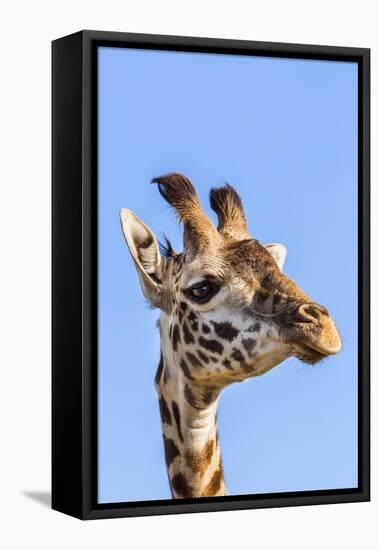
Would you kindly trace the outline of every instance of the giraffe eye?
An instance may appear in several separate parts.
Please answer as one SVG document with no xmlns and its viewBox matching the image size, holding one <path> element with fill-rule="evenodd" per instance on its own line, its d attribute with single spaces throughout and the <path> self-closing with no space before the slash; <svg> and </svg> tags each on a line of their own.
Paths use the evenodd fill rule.
<svg viewBox="0 0 379 550">
<path fill-rule="evenodd" d="M 185 295 L 190 299 L 195 302 L 200 303 L 204 303 L 210 300 L 219 290 L 219 286 L 215 282 L 208 280 L 203 280 L 193 285 L 189 288 L 185 290 Z"/>
</svg>

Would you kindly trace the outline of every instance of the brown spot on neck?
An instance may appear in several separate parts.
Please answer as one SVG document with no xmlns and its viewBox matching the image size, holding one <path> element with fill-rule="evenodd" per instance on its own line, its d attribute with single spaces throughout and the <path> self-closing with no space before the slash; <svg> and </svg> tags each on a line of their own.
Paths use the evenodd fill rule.
<svg viewBox="0 0 379 550">
<path fill-rule="evenodd" d="M 188 379 L 193 380 L 193 377 L 187 364 L 183 357 L 180 362 L 180 366 L 183 372 Z"/>
<path fill-rule="evenodd" d="M 203 492 L 202 496 L 216 496 L 220 491 L 222 486 L 223 476 L 222 472 L 221 463 L 218 468 L 214 473 L 211 478 L 211 479 L 208 484 L 205 488 Z"/>
<path fill-rule="evenodd" d="M 163 396 L 162 395 L 159 399 L 159 405 L 162 422 L 168 424 L 168 425 L 172 425 L 172 420 L 170 411 L 166 402 Z"/>
<path fill-rule="evenodd" d="M 172 408 L 176 424 L 179 437 L 182 443 L 184 441 L 182 432 L 181 423 L 181 417 L 178 405 L 177 404 L 174 400 L 172 403 Z"/>
<path fill-rule="evenodd" d="M 172 337 L 172 343 L 174 351 L 177 351 L 177 347 L 179 342 L 180 342 L 180 333 L 178 325 L 175 325 L 173 330 Z"/>
<path fill-rule="evenodd" d="M 182 327 L 184 338 L 185 343 L 187 344 L 191 344 L 195 342 L 193 335 L 189 329 L 186 322 L 184 320 Z"/>
<path fill-rule="evenodd" d="M 164 364 L 162 352 L 161 351 L 160 358 L 160 359 L 158 367 L 155 378 L 155 384 L 158 385 L 159 385 L 161 379 L 164 366 Z"/>
<path fill-rule="evenodd" d="M 216 448 L 216 444 L 214 439 L 209 439 L 201 451 L 195 450 L 188 450 L 185 455 L 186 462 L 193 472 L 198 474 L 202 477 L 211 462 L 214 452 Z"/>
<path fill-rule="evenodd" d="M 185 477 L 182 473 L 177 473 L 179 474 L 174 475 L 172 479 L 171 480 L 171 486 L 174 492 L 178 495 L 185 498 L 189 498 L 193 496 L 190 485 Z"/>
<path fill-rule="evenodd" d="M 167 468 L 169 468 L 171 464 L 177 456 L 180 456 L 180 452 L 175 443 L 172 439 L 168 439 L 163 434 L 165 451 L 166 462 Z"/>
</svg>

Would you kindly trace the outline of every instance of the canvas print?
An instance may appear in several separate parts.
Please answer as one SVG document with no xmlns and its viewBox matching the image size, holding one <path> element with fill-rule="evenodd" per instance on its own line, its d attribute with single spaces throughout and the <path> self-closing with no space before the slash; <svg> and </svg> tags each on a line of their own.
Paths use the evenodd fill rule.
<svg viewBox="0 0 379 550">
<path fill-rule="evenodd" d="M 357 363 L 357 229 L 358 155 L 357 64 L 353 62 L 137 49 L 101 46 L 98 61 L 98 504 L 194 498 L 295 493 L 307 491 L 354 488 L 358 486 Z"/>
</svg>

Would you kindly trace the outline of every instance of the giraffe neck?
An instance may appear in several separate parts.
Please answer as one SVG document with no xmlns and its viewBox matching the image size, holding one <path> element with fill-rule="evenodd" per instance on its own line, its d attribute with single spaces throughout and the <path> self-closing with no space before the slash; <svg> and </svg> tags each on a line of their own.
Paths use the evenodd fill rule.
<svg viewBox="0 0 379 550">
<path fill-rule="evenodd" d="M 227 494 L 222 470 L 221 457 L 217 426 L 217 414 L 218 396 L 213 393 L 211 402 L 206 405 L 200 397 L 205 392 L 186 378 L 176 364 L 173 364 L 173 356 L 163 350 L 156 378 L 156 386 L 158 393 L 163 432 L 163 438 L 168 476 L 172 493 L 175 498 L 187 498 L 217 496 L 223 496 Z"/>
</svg>

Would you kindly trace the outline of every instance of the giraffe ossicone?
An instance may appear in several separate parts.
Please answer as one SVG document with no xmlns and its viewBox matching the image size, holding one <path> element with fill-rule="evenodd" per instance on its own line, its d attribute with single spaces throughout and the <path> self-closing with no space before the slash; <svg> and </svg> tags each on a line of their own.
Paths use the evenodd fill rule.
<svg viewBox="0 0 379 550">
<path fill-rule="evenodd" d="M 241 199 L 233 187 L 227 185 L 210 191 L 210 203 L 218 218 L 217 229 L 203 210 L 192 183 L 181 174 L 169 174 L 153 180 L 163 197 L 175 210 L 184 228 L 182 253 L 175 253 L 169 244 L 160 248 L 154 233 L 130 210 L 123 208 L 120 214 L 123 233 L 135 265 L 143 294 L 150 304 L 160 309 L 161 358 L 155 380 L 162 423 L 164 448 L 171 491 L 174 498 L 212 497 L 226 495 L 217 427 L 217 409 L 220 392 L 227 386 L 265 373 L 292 355 L 312 365 L 341 349 L 341 340 L 334 322 L 325 308 L 316 303 L 282 272 L 287 249 L 281 244 L 262 245 L 250 236 Z"/>
</svg>

